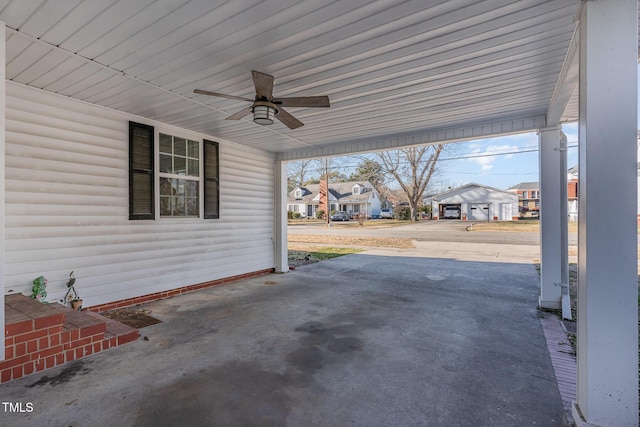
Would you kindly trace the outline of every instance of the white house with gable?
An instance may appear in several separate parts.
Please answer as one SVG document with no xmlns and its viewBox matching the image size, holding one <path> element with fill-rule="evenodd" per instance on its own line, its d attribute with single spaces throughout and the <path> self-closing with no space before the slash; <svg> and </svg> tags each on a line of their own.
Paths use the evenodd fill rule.
<svg viewBox="0 0 640 427">
<path fill-rule="evenodd" d="M 432 201 L 432 219 L 456 219 L 478 221 L 509 221 L 518 219 L 518 196 L 512 193 L 476 183 L 470 183 L 433 196 Z"/>
<path fill-rule="evenodd" d="M 330 211 L 344 211 L 352 215 L 363 214 L 367 217 L 379 217 L 381 209 L 381 202 L 379 194 L 372 184 L 367 181 L 360 181 L 356 182 L 351 182 L 329 183 L 329 195 Z M 287 207 L 288 211 L 296 213 L 300 213 L 302 217 L 314 217 L 316 213 L 320 208 L 320 184 L 312 184 L 304 186 L 298 186 L 288 194 Z"/>
</svg>

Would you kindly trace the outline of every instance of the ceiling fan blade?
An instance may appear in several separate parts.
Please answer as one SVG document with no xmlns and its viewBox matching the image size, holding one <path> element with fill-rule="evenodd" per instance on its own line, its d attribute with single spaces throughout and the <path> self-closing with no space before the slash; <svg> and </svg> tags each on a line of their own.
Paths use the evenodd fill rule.
<svg viewBox="0 0 640 427">
<path fill-rule="evenodd" d="M 213 92 L 202 90 L 196 89 L 195 88 L 194 93 L 200 94 L 225 98 L 230 99 L 239 100 L 243 101 L 254 102 L 254 100 L 252 99 L 237 96 L 229 95 Z"/>
<path fill-rule="evenodd" d="M 279 105 L 287 107 L 322 107 L 326 108 L 330 107 L 330 102 L 328 96 L 310 96 L 308 97 L 296 97 L 274 98 L 274 102 Z"/>
<path fill-rule="evenodd" d="M 301 122 L 283 109 L 278 107 L 275 117 L 291 129 L 295 129 L 303 126 L 303 123 Z"/>
<path fill-rule="evenodd" d="M 253 70 L 252 71 L 253 80 L 256 91 L 256 99 L 262 99 L 271 100 L 273 91 L 274 77 L 270 75 Z"/>
<path fill-rule="evenodd" d="M 248 107 L 241 110 L 226 118 L 226 120 L 238 120 L 246 116 L 251 113 L 251 108 L 253 107 Z"/>
</svg>

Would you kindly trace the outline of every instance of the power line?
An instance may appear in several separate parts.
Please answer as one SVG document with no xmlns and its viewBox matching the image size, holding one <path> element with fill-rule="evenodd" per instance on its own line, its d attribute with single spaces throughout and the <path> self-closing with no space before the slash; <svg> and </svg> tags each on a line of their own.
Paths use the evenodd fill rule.
<svg viewBox="0 0 640 427">
<path fill-rule="evenodd" d="M 464 160 L 469 159 L 510 155 L 524 154 L 534 152 L 538 152 L 539 148 L 532 146 L 525 146 L 526 149 L 522 149 L 509 151 L 498 151 L 480 154 L 472 154 L 446 158 L 439 158 L 437 162 L 445 161 Z M 360 166 L 360 164 L 353 165 L 353 164 L 339 165 L 333 168 L 337 169 L 356 168 Z M 307 170 L 310 172 L 315 172 L 324 171 L 324 168 L 315 168 Z M 576 141 L 573 145 L 568 145 L 567 149 L 575 148 L 578 146 Z M 515 173 L 512 175 L 522 175 L 533 174 L 533 173 Z M 402 162 L 399 164 L 405 165 L 410 164 L 407 162 Z M 476 173 L 468 173 L 471 174 L 478 174 Z"/>
</svg>

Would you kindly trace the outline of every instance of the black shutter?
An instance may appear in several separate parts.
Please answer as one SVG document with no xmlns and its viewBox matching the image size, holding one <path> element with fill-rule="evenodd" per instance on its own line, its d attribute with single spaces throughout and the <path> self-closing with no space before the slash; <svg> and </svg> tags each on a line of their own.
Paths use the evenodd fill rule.
<svg viewBox="0 0 640 427">
<path fill-rule="evenodd" d="M 154 127 L 133 122 L 129 122 L 129 220 L 155 219 L 154 174 Z"/>
<path fill-rule="evenodd" d="M 218 143 L 206 140 L 203 141 L 204 163 L 204 219 L 219 218 L 219 150 Z"/>
</svg>

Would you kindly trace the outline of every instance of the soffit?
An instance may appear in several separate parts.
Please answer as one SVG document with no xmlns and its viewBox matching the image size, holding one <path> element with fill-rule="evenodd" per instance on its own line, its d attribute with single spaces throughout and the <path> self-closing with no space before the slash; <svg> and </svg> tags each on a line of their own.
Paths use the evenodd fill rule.
<svg viewBox="0 0 640 427">
<path fill-rule="evenodd" d="M 579 0 L 493 0 L 371 1 L 325 2 L 290 0 L 238 1 L 184 0 L 0 0 L 0 18 L 7 24 L 6 78 L 15 82 L 291 157 L 309 154 L 346 152 L 447 139 L 530 130 L 544 125 L 544 119 L 560 77 L 574 30 Z M 195 88 L 253 98 L 254 92 L 250 71 L 255 69 L 275 76 L 274 96 L 329 95 L 332 105 L 330 109 L 292 108 L 288 111 L 306 124 L 293 131 L 278 122 L 271 126 L 256 125 L 248 118 L 232 122 L 224 119 L 248 104 L 242 102 L 193 94 Z M 575 96 L 568 103 L 566 120 L 573 119 Z"/>
</svg>

